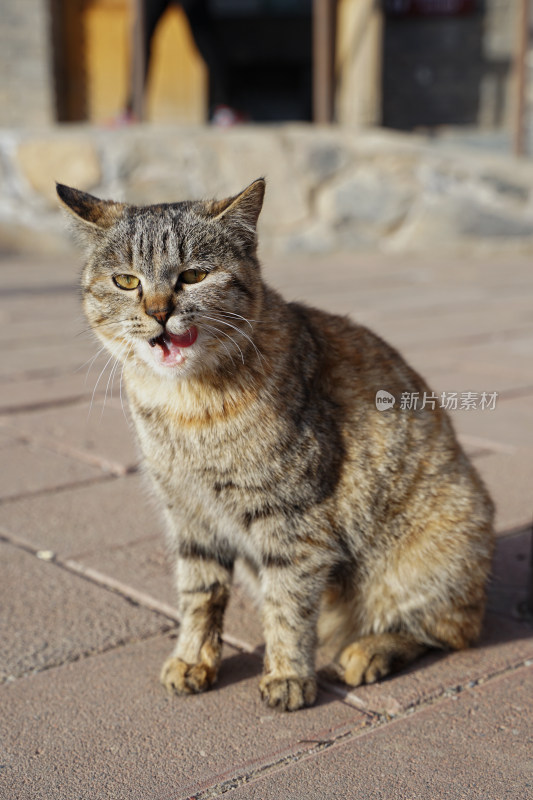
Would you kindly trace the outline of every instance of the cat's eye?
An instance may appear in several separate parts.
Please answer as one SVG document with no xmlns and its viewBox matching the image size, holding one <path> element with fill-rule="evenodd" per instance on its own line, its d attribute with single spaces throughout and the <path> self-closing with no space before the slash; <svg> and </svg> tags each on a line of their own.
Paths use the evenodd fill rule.
<svg viewBox="0 0 533 800">
<path fill-rule="evenodd" d="M 207 272 L 200 269 L 194 269 L 190 268 L 180 273 L 178 279 L 179 283 L 192 284 L 198 283 L 206 278 Z"/>
<path fill-rule="evenodd" d="M 132 275 L 123 274 L 113 276 L 113 280 L 117 286 L 123 289 L 128 290 L 132 290 L 138 288 L 140 284 L 140 279 Z"/>
</svg>

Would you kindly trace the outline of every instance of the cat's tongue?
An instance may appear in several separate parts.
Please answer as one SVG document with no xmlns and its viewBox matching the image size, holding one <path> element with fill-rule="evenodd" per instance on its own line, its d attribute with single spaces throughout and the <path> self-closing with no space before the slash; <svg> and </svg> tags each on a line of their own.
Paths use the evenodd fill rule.
<svg viewBox="0 0 533 800">
<path fill-rule="evenodd" d="M 196 341 L 198 334 L 197 328 L 194 325 L 183 334 L 173 334 L 166 332 L 162 334 L 151 342 L 156 360 L 160 363 L 166 366 L 172 366 L 180 364 L 184 361 L 184 356 L 181 349 L 191 346 Z"/>
</svg>

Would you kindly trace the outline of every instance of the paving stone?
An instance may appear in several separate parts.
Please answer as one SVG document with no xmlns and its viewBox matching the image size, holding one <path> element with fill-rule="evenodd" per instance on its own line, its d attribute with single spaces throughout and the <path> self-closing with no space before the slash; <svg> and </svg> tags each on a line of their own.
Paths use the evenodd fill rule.
<svg viewBox="0 0 533 800">
<path fill-rule="evenodd" d="M 52 405 L 56 403 L 60 405 L 77 402 L 81 399 L 90 400 L 94 386 L 95 378 L 91 381 L 85 376 L 85 370 L 52 375 L 48 377 L 0 381 L 0 415 L 34 408 L 40 406 Z M 99 400 L 105 391 L 105 386 L 98 388 L 95 397 Z M 100 369 L 104 367 L 105 361 L 100 364 Z"/>
<path fill-rule="evenodd" d="M 76 288 L 69 285 L 64 287 L 50 286 L 41 278 L 39 287 L 33 292 L 11 290 L 0 294 L 0 322 L 3 344 L 0 366 L 0 379 L 12 375 L 22 375 L 55 370 L 72 372 L 97 353 L 98 347 L 83 317 Z M 25 330 L 21 331 L 22 321 L 27 321 Z"/>
<path fill-rule="evenodd" d="M 62 291 L 65 287 L 69 287 L 74 295 L 81 259 L 77 253 L 62 256 L 56 255 L 52 258 L 48 257 L 42 260 L 34 255 L 30 256 L 22 253 L 5 253 L 1 255 L 2 284 L 0 291 L 0 299 L 13 291 L 19 293 L 24 290 L 36 291 L 45 285 L 48 292 L 58 288 Z"/>
<path fill-rule="evenodd" d="M 494 410 L 480 410 L 480 408 L 469 410 L 459 409 L 450 413 L 457 431 L 488 439 L 518 448 L 528 447 L 533 449 L 533 397 L 526 398 L 497 399 Z M 484 391 L 496 391 L 488 388 Z M 480 402 L 478 397 L 475 402 Z"/>
<path fill-rule="evenodd" d="M 20 440 L 15 433 L 10 433 L 4 430 L 0 429 L 0 448 L 9 447 L 13 445 L 16 442 L 20 443 Z"/>
<path fill-rule="evenodd" d="M 2 457 L 4 467 L 0 475 L 0 500 L 18 497 L 34 492 L 53 489 L 93 478 L 99 478 L 102 474 L 101 470 L 90 465 L 51 451 L 28 444 L 15 443 L 3 448 Z"/>
<path fill-rule="evenodd" d="M 517 336 L 532 336 L 533 330 L 530 313 L 526 306 L 516 308 L 514 302 L 503 309 L 479 309 L 469 305 L 459 308 L 434 309 L 425 313 L 409 317 L 405 315 L 398 317 L 381 312 L 379 316 L 379 324 L 384 336 L 394 341 L 398 347 L 421 347 L 435 349 L 460 344 L 468 345 L 486 342 L 505 341 Z"/>
<path fill-rule="evenodd" d="M 396 313 L 408 303 L 412 304 L 417 302 L 412 298 L 413 269 L 406 271 L 401 262 L 384 259 L 372 252 L 362 254 L 358 253 L 342 254 L 335 253 L 320 257 L 311 255 L 300 257 L 277 255 L 267 255 L 262 260 L 263 273 L 269 284 L 276 286 L 288 294 L 290 299 L 298 298 L 310 302 L 320 302 L 321 293 L 338 288 L 349 292 L 351 302 L 357 301 L 360 296 L 364 297 L 361 307 L 366 309 L 368 299 L 381 300 L 372 304 L 371 309 L 383 310 L 385 299 L 389 300 Z M 400 300 L 400 305 L 394 306 L 393 300 L 395 296 Z"/>
<path fill-rule="evenodd" d="M 0 542 L 0 582 L 2 598 L 2 614 L 0 618 L 1 665 L 0 680 L 6 680 L 50 667 L 133 640 L 163 631 L 169 626 L 168 620 L 143 608 L 134 606 L 119 595 L 105 590 L 49 562 L 4 542 Z"/>
<path fill-rule="evenodd" d="M 369 731 L 234 790 L 231 794 L 232 800 L 299 800 L 304 797 L 313 800 L 334 797 L 338 800 L 412 800 L 485 800 L 489 799 L 522 800 L 533 797 L 533 768 L 530 723 L 533 706 L 532 682 L 533 668 L 529 667 L 492 681 L 484 687 L 464 691 L 459 697 L 454 697 L 393 723 Z"/>
<path fill-rule="evenodd" d="M 138 461 L 133 434 L 128 425 L 126 413 L 118 399 L 109 398 L 105 401 L 101 398 L 95 399 L 93 403 L 77 404 L 73 406 L 32 411 L 0 417 L 0 424 L 6 425 L 10 430 L 17 431 L 35 437 L 37 441 L 44 440 L 82 452 L 93 458 L 101 458 L 110 463 L 121 465 L 125 469 L 132 468 Z M 119 389 L 115 385 L 115 395 Z"/>
<path fill-rule="evenodd" d="M 31 326 L 25 317 L 6 320 L 7 315 L 4 311 L 2 320 L 4 324 L 0 327 L 0 341 L 3 347 L 8 347 L 20 351 L 35 344 L 36 339 L 34 319 Z M 47 346 L 51 346 L 64 344 L 66 338 L 71 341 L 74 336 L 80 336 L 81 324 L 72 316 L 61 317 L 61 323 L 57 318 L 39 319 L 39 334 L 38 338 L 39 344 L 46 343 Z"/>
<path fill-rule="evenodd" d="M 309 749 L 309 740 L 326 739 L 340 732 L 359 729 L 367 722 L 363 714 L 322 691 L 315 707 L 283 715 L 265 708 L 257 692 L 260 664 L 257 658 L 226 647 L 217 686 L 207 693 L 183 698 L 168 697 L 157 680 L 162 663 L 173 646 L 167 636 L 117 649 L 0 687 L 1 708 L 0 733 L 3 743 L 3 782 L 5 797 L 72 798 L 79 800 L 136 800 L 187 797 L 203 785 L 210 785 L 220 773 L 236 774 L 276 760 L 285 755 Z"/>
<path fill-rule="evenodd" d="M 507 402 L 504 394 L 516 392 L 519 396 L 523 393 L 526 397 L 530 397 L 533 404 L 533 376 L 529 375 L 525 369 L 519 370 L 496 369 L 483 372 L 478 371 L 474 372 L 468 369 L 468 365 L 458 365 L 452 369 L 433 369 L 429 366 L 425 376 L 433 390 L 439 393 L 455 391 L 459 393 L 467 391 L 480 393 L 484 391 L 489 393 L 498 392 L 497 404 L 502 404 Z"/>
<path fill-rule="evenodd" d="M 69 339 L 70 349 L 74 352 L 79 345 L 84 343 L 80 332 L 88 328 L 80 304 L 77 285 L 70 280 L 68 284 L 60 285 L 53 282 L 49 285 L 46 279 L 46 275 L 40 275 L 32 288 L 21 285 L 15 286 L 0 292 L 0 319 L 3 325 L 14 326 L 15 331 L 20 325 L 23 320 L 32 320 L 32 327 L 25 332 L 29 335 L 32 331 L 36 339 L 36 323 L 44 323 L 50 326 L 48 330 L 53 331 L 53 322 L 59 336 L 64 329 L 66 333 L 79 334 L 79 341 Z M 46 271 L 46 263 L 40 267 Z"/>
<path fill-rule="evenodd" d="M 163 524 L 149 497 L 145 482 L 138 476 L 126 476 L 76 488 L 63 490 L 60 495 L 47 494 L 2 504 L 0 528 L 9 535 L 22 540 L 35 548 L 55 551 L 62 559 L 77 558 L 94 553 L 112 552 L 116 548 L 148 539 L 163 542 Z"/>
<path fill-rule="evenodd" d="M 171 558 L 168 554 L 164 533 L 164 525 L 154 502 L 150 497 L 145 480 L 139 476 L 127 476 L 87 486 L 62 491 L 60 498 L 53 494 L 27 498 L 3 504 L 0 528 L 12 540 L 22 542 L 38 550 L 51 550 L 63 561 L 71 559 L 135 590 L 149 595 L 162 603 L 175 607 L 176 599 Z M 237 575 L 226 617 L 225 631 L 252 649 L 263 644 L 262 631 L 258 613 Z"/>
<path fill-rule="evenodd" d="M 175 607 L 176 601 L 172 565 L 164 538 L 164 526 L 149 497 L 145 481 L 137 476 L 130 476 L 61 492 L 60 500 L 54 495 L 38 496 L 4 504 L 0 526 L 7 536 L 40 550 L 51 550 L 63 561 L 71 559 L 92 569 L 139 592 L 146 593 L 160 602 Z M 261 646 L 263 640 L 258 613 L 238 579 L 233 588 L 225 625 L 225 632 L 243 642 L 250 649 Z"/>
<path fill-rule="evenodd" d="M 466 370 L 474 375 L 480 373 L 490 376 L 491 373 L 497 375 L 501 372 L 505 374 L 513 373 L 527 376 L 528 383 L 531 376 L 530 363 L 533 346 L 533 337 L 525 331 L 523 336 L 517 335 L 513 338 L 503 342 L 499 341 L 494 342 L 486 341 L 482 343 L 458 346 L 451 344 L 442 347 L 451 366 L 461 365 L 461 369 Z M 408 352 L 413 355 L 417 348 L 411 347 Z M 439 355 L 438 348 L 435 355 Z"/>
<path fill-rule="evenodd" d="M 533 519 L 533 507 L 531 493 L 531 488 L 533 484 L 533 448 L 525 448 L 512 454 L 498 453 L 484 455 L 474 459 L 475 464 L 487 486 L 496 504 L 496 531 L 508 531 L 531 523 Z"/>
<path fill-rule="evenodd" d="M 73 348 L 72 343 L 55 344 L 53 348 L 45 344 L 36 344 L 23 350 L 3 348 L 2 359 L 0 363 L 0 379 L 24 376 L 31 377 L 35 375 L 39 377 L 44 373 L 49 374 L 55 371 L 63 373 L 67 372 L 72 373 L 91 357 L 96 351 L 94 344 L 87 341 Z"/>
</svg>

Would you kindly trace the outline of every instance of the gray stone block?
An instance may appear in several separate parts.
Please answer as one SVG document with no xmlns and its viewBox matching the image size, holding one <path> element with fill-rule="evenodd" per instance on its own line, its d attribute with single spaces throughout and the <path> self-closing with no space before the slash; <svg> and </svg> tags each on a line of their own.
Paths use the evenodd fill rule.
<svg viewBox="0 0 533 800">
<path fill-rule="evenodd" d="M 400 224 L 407 214 L 415 197 L 415 189 L 412 182 L 405 179 L 405 175 L 399 180 L 392 174 L 388 173 L 378 165 L 358 167 L 349 174 L 326 186 L 319 195 L 317 204 L 320 215 L 330 223 L 334 229 L 344 234 L 351 226 L 364 239 L 378 239 Z"/>
<path fill-rule="evenodd" d="M 0 563 L 2 594 L 2 614 L 0 618 L 1 665 L 0 682 L 52 667 L 96 652 L 100 652 L 123 642 L 163 631 L 169 627 L 168 620 L 143 608 L 135 607 L 123 598 L 76 576 L 56 565 L 10 545 L 0 542 L 1 559 Z"/>
</svg>

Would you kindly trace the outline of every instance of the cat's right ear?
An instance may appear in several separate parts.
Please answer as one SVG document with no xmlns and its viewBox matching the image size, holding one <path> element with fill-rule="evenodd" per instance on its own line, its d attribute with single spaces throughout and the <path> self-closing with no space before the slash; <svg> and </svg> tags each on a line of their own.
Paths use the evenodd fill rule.
<svg viewBox="0 0 533 800">
<path fill-rule="evenodd" d="M 72 220 L 75 230 L 86 244 L 92 244 L 98 239 L 114 224 L 118 221 L 123 214 L 125 208 L 125 204 L 102 200 L 89 194 L 59 183 L 56 183 L 56 191 L 63 206 L 72 216 Z"/>
<path fill-rule="evenodd" d="M 231 227 L 235 233 L 248 248 L 256 248 L 256 226 L 263 202 L 265 190 L 265 179 L 260 177 L 239 194 L 220 201 L 213 201 L 208 204 L 209 213 L 217 220 Z"/>
</svg>

